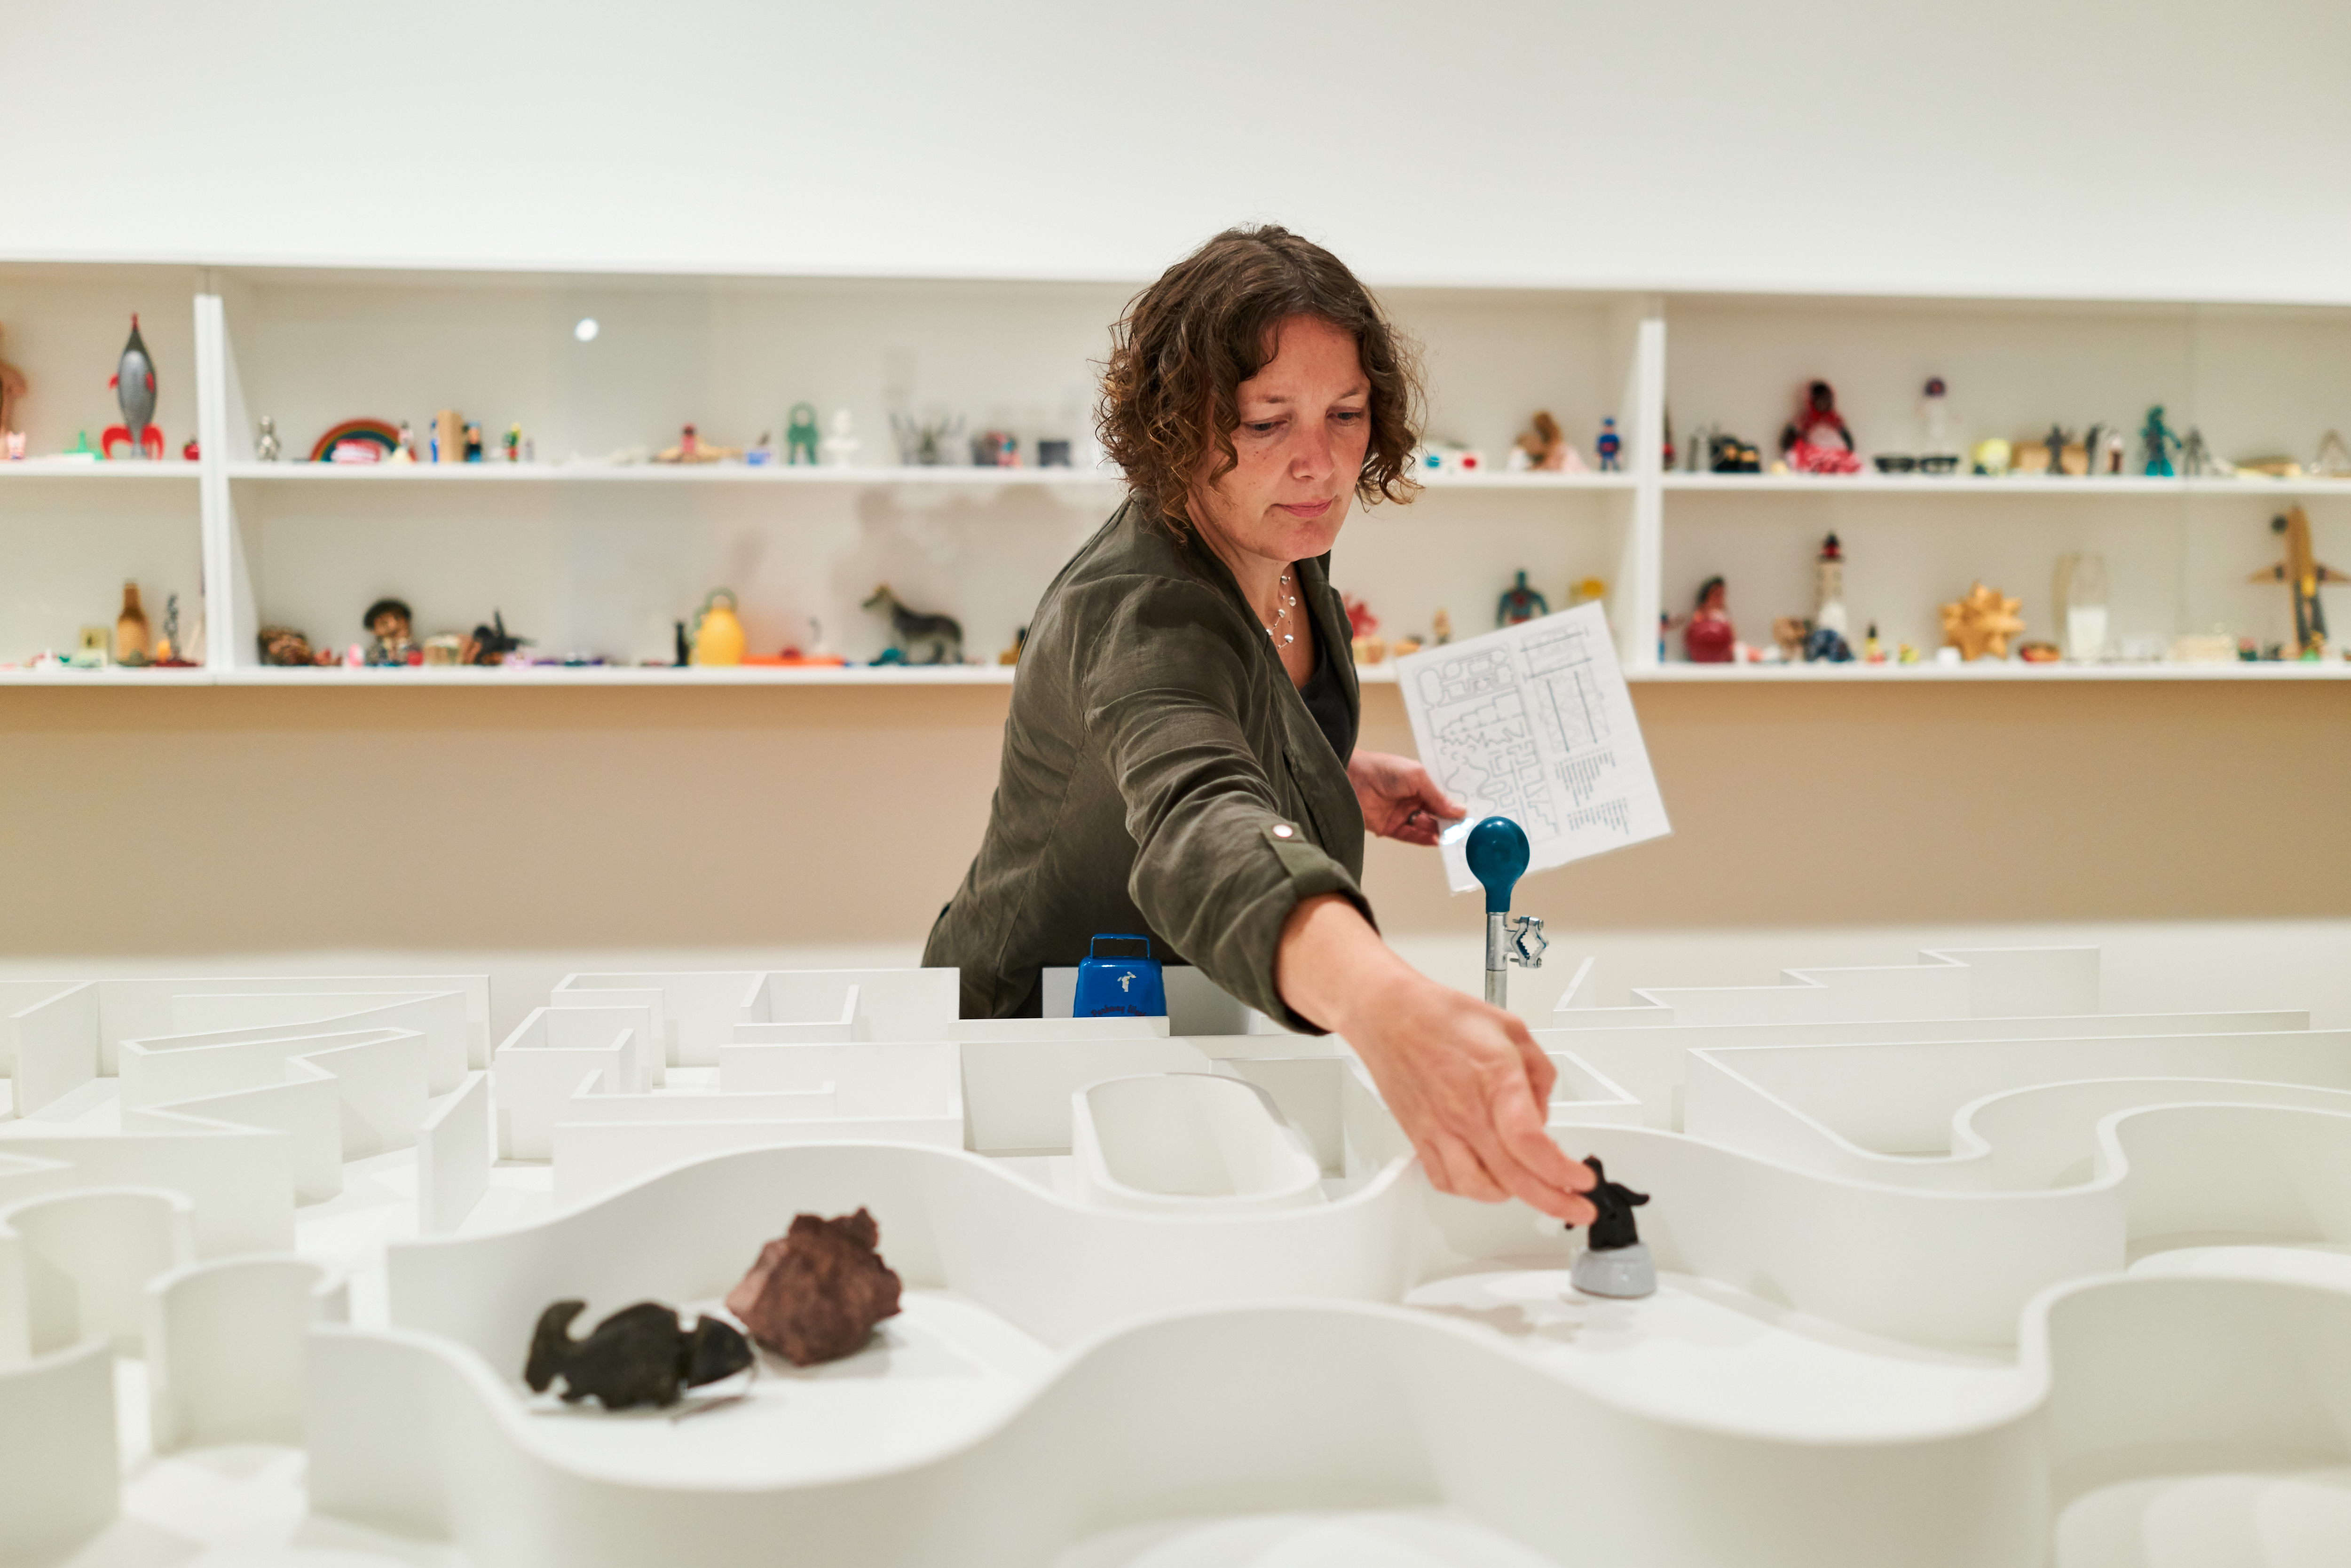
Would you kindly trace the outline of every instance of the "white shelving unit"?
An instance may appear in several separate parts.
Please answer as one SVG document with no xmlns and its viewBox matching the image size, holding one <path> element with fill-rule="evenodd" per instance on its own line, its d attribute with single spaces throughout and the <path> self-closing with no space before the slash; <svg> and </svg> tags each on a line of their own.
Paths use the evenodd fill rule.
<svg viewBox="0 0 2351 1568">
<path fill-rule="evenodd" d="M 755 653 L 821 642 L 862 661 L 879 652 L 885 629 L 860 607 L 877 583 L 965 622 L 967 656 L 991 660 L 1121 491 L 1086 441 L 1092 375 L 1128 288 L 1097 284 L 106 267 L 0 267 L 1 347 L 34 375 L 25 422 L 39 452 L 115 418 L 102 385 L 133 308 L 157 357 L 172 450 L 186 427 L 203 438 L 200 462 L 0 464 L 0 661 L 110 622 L 122 580 L 140 580 L 152 617 L 178 592 L 184 640 L 204 626 L 204 671 L 106 672 L 107 685 L 1001 685 L 1004 666 L 652 668 L 712 588 L 737 593 Z M 2329 424 L 2351 428 L 2351 310 L 2097 302 L 1877 299 L 1407 287 L 1383 293 L 1427 360 L 1432 436 L 1478 446 L 1493 467 L 1428 475 L 1415 507 L 1370 508 L 1349 523 L 1336 575 L 1396 635 L 1424 632 L 1440 606 L 1466 635 L 1520 569 L 1558 605 L 1571 581 L 1598 576 L 1633 678 L 1685 681 L 2331 680 L 2351 664 L 1689 666 L 1656 624 L 1719 572 L 1746 640 L 1761 643 L 1773 615 L 1807 613 L 1820 536 L 1840 535 L 1854 624 L 1926 649 L 1940 640 L 1934 608 L 1980 579 L 2023 599 L 2030 636 L 2051 636 L 2050 574 L 2065 550 L 2106 556 L 2117 647 L 2220 628 L 2270 642 L 2283 634 L 2284 592 L 2245 579 L 2277 555 L 2268 521 L 2290 504 L 2309 508 L 2321 559 L 2351 559 L 2351 484 L 2323 480 L 1722 475 L 1661 470 L 1664 430 L 1719 426 L 1771 450 L 1804 381 L 1829 378 L 1865 453 L 1914 451 L 1917 385 L 1943 374 L 1967 441 L 2107 421 L 2133 430 L 2153 401 L 2226 456 L 2311 449 Z M 467 630 L 496 612 L 545 658 L 601 654 L 612 664 L 519 672 L 261 668 L 254 633 L 287 622 L 332 645 L 362 639 L 359 612 L 382 594 L 410 601 L 423 633 Z M 358 414 L 428 426 L 448 406 L 496 436 L 519 422 L 541 461 L 378 466 L 303 462 L 319 431 Z M 848 467 L 622 465 L 607 455 L 668 443 L 689 419 L 717 444 L 780 437 L 790 406 L 851 410 L 863 460 Z M 961 437 L 983 427 L 1071 441 L 1077 467 L 891 465 L 890 409 L 962 416 Z M 1604 414 L 1625 438 L 1623 473 L 1512 474 L 1499 465 L 1534 408 L 1550 408 L 1586 453 Z M 252 460 L 254 420 L 267 413 L 291 461 Z M 0 685 L 88 683 L 91 673 L 15 670 Z"/>
</svg>

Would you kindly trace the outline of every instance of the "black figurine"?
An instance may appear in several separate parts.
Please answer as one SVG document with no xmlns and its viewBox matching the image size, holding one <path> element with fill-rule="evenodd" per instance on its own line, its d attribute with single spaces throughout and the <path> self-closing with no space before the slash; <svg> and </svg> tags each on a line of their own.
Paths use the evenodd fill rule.
<svg viewBox="0 0 2351 1568">
<path fill-rule="evenodd" d="M 637 1303 L 606 1317 L 583 1341 L 570 1338 L 569 1324 L 586 1307 L 581 1301 L 559 1301 L 545 1309 L 535 1329 L 524 1376 L 533 1393 L 544 1393 L 559 1375 L 566 1381 L 562 1400 L 571 1404 L 591 1396 L 613 1411 L 647 1404 L 664 1408 L 678 1402 L 684 1389 L 719 1381 L 754 1364 L 754 1355 L 747 1338 L 723 1320 L 702 1315 L 690 1334 L 684 1331 L 675 1310 L 653 1301 Z"/>
<path fill-rule="evenodd" d="M 1593 1189 L 1584 1195 L 1597 1211 L 1595 1219 L 1589 1228 L 1587 1246 L 1593 1250 L 1613 1250 L 1640 1244 L 1634 1209 L 1649 1202 L 1649 1197 L 1607 1179 L 1600 1158 L 1591 1155 L 1584 1162 L 1599 1179 Z"/>
<path fill-rule="evenodd" d="M 504 626 L 502 612 L 494 611 L 493 624 L 475 626 L 472 640 L 474 646 L 468 662 L 482 664 L 497 664 L 506 662 L 525 646 L 533 643 L 533 639 L 510 634 Z"/>
<path fill-rule="evenodd" d="M 1641 1298 L 1656 1292 L 1656 1277 L 1648 1249 L 1640 1240 L 1633 1210 L 1649 1201 L 1649 1197 L 1607 1178 L 1600 1159 L 1588 1155 L 1584 1161 L 1598 1179 L 1593 1188 L 1584 1195 L 1595 1208 L 1595 1217 L 1589 1228 L 1586 1246 L 1572 1266 L 1571 1281 L 1576 1289 L 1589 1294 L 1614 1298 Z"/>
</svg>

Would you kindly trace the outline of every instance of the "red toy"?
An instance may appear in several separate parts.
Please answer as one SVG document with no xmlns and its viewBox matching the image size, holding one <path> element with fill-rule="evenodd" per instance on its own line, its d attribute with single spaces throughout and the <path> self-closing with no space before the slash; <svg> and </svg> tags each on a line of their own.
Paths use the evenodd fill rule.
<svg viewBox="0 0 2351 1568">
<path fill-rule="evenodd" d="M 1727 593 L 1724 578 L 1718 576 L 1708 579 L 1698 591 L 1696 605 L 1685 629 L 1685 649 L 1690 663 L 1734 663 L 1735 632 L 1726 607 Z"/>
<path fill-rule="evenodd" d="M 1780 444 L 1783 458 L 1792 472 L 1827 475 L 1857 474 L 1862 467 L 1850 432 L 1834 405 L 1834 389 L 1824 380 L 1810 382 L 1796 420 L 1784 428 Z"/>
</svg>

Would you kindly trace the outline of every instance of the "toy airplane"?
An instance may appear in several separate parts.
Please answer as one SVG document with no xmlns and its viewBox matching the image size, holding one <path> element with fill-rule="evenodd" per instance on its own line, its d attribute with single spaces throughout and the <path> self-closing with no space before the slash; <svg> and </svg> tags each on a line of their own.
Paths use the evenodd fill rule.
<svg viewBox="0 0 2351 1568">
<path fill-rule="evenodd" d="M 2325 648 L 2326 628 L 2318 594 L 2320 585 L 2351 580 L 2346 574 L 2315 560 L 2308 517 L 2298 505 L 2273 521 L 2273 530 L 2284 536 L 2286 555 L 2283 560 L 2251 575 L 2249 582 L 2283 581 L 2288 584 L 2293 601 L 2297 653 L 2304 657 L 2323 656 Z"/>
</svg>

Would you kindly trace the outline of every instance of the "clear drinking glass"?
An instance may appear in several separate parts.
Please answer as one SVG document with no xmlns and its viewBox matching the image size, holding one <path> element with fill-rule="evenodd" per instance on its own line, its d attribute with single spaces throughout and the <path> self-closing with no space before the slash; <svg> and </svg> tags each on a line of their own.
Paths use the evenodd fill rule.
<svg viewBox="0 0 2351 1568">
<path fill-rule="evenodd" d="M 2063 618 L 2065 656 L 2072 661 L 2090 662 L 2105 657 L 2108 640 L 2109 605 L 2106 572 L 2102 555 L 2093 553 L 2061 556 L 2058 565 L 2055 600 Z"/>
</svg>

